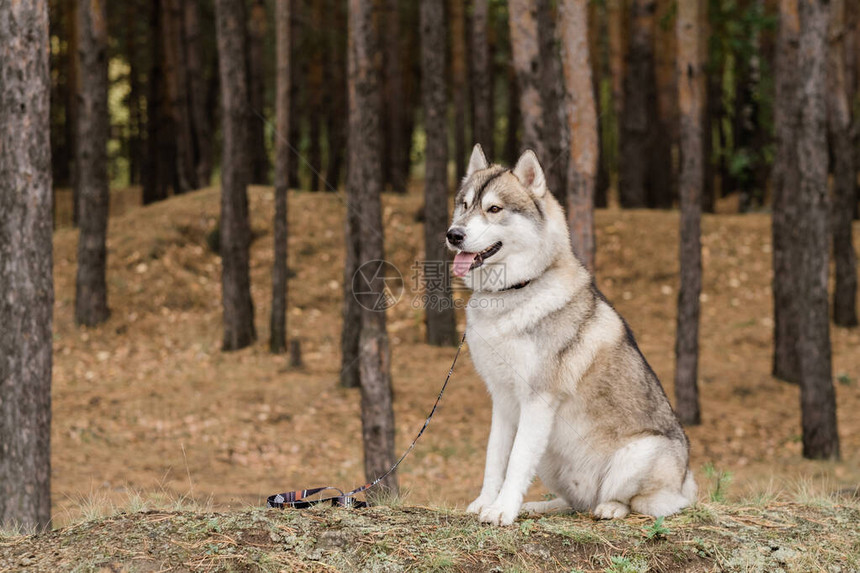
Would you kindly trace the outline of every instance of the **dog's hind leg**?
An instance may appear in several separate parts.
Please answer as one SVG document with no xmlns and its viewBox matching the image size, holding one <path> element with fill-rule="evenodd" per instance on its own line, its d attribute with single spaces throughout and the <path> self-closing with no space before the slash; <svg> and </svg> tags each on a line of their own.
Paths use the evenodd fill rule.
<svg viewBox="0 0 860 573">
<path fill-rule="evenodd" d="M 640 494 L 631 499 L 630 505 L 633 510 L 643 514 L 651 515 L 657 517 L 673 514 L 696 501 L 697 488 L 691 472 L 687 470 L 680 492 L 666 488 L 653 492 Z"/>
<path fill-rule="evenodd" d="M 688 478 L 685 460 L 674 443 L 662 436 L 648 436 L 631 442 L 615 453 L 601 484 L 594 513 L 597 517 L 607 519 L 625 517 L 631 508 L 640 513 L 657 516 L 675 513 L 693 501 L 683 494 L 696 487 L 683 484 L 692 483 L 692 477 Z"/>
<path fill-rule="evenodd" d="M 571 505 L 567 501 L 562 498 L 557 498 L 547 501 L 543 501 L 527 502 L 522 505 L 521 512 L 525 511 L 528 515 L 533 516 L 550 513 L 559 513 L 571 509 Z"/>
</svg>

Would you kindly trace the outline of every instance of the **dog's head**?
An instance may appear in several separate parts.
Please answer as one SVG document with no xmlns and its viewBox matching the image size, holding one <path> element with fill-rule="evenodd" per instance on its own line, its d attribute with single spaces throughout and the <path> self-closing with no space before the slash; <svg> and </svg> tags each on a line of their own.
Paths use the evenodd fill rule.
<svg viewBox="0 0 860 573">
<path fill-rule="evenodd" d="M 447 247 L 456 252 L 453 268 L 455 276 L 466 278 L 472 289 L 497 291 L 536 277 L 548 266 L 554 256 L 553 221 L 561 211 L 558 204 L 548 191 L 544 173 L 535 154 L 530 150 L 524 152 L 513 169 L 489 164 L 479 144 L 473 150 L 466 175 L 456 197 L 451 225 L 446 233 Z M 565 218 L 561 214 L 562 226 Z"/>
</svg>

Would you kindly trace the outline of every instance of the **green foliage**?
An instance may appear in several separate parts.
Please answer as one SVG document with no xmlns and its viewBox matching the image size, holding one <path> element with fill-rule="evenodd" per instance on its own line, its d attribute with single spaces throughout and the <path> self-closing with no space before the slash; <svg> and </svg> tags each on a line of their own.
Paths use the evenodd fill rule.
<svg viewBox="0 0 860 573">
<path fill-rule="evenodd" d="M 759 202 L 763 201 L 764 190 L 755 188 L 757 183 L 755 175 L 760 169 L 767 169 L 772 163 L 774 154 L 772 142 L 774 132 L 773 109 L 775 94 L 773 71 L 762 51 L 762 45 L 768 41 L 765 36 L 773 36 L 777 27 L 777 15 L 766 10 L 764 3 L 743 3 L 736 0 L 708 0 L 708 18 L 711 31 L 709 36 L 706 69 L 710 84 L 717 83 L 721 89 L 719 101 L 711 103 L 719 117 L 714 118 L 714 133 L 709 134 L 713 143 L 713 155 L 709 159 L 712 164 L 720 163 L 738 186 L 749 191 Z"/>
<path fill-rule="evenodd" d="M 535 523 L 533 519 L 526 519 L 521 522 L 519 527 L 520 531 L 524 536 L 528 537 L 535 526 Z"/>
<path fill-rule="evenodd" d="M 669 528 L 664 525 L 664 517 L 660 516 L 648 527 L 643 529 L 643 535 L 647 541 L 665 539 L 671 531 Z"/>
<path fill-rule="evenodd" d="M 645 573 L 648 569 L 648 565 L 640 560 L 635 558 L 629 558 L 621 556 L 612 556 L 610 566 L 604 569 L 605 573 Z"/>
<path fill-rule="evenodd" d="M 732 479 L 732 473 L 715 469 L 712 463 L 708 462 L 703 468 L 706 479 L 710 481 L 712 486 L 709 492 L 709 501 L 721 503 L 726 501 L 726 491 L 728 486 Z"/>
<path fill-rule="evenodd" d="M 853 383 L 853 379 L 846 373 L 840 373 L 837 377 L 837 382 L 844 386 L 851 386 Z"/>
</svg>

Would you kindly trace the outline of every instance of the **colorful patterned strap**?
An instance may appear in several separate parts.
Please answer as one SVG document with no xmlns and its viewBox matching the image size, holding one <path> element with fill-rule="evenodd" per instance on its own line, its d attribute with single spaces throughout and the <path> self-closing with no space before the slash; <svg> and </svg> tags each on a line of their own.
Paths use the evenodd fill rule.
<svg viewBox="0 0 860 573">
<path fill-rule="evenodd" d="M 396 462 L 383 474 L 370 483 L 366 484 L 346 493 L 338 488 L 329 486 L 287 492 L 269 496 L 267 500 L 267 507 L 283 509 L 287 508 L 304 509 L 320 503 L 330 502 L 332 506 L 354 508 L 361 508 L 369 506 L 366 501 L 356 500 L 354 496 L 370 489 L 392 474 L 412 450 L 425 431 L 437 409 L 446 388 L 451 378 L 458 358 L 465 342 L 466 333 L 462 337 L 444 383 L 441 388 L 434 404 L 422 427 L 407 449 Z M 328 490 L 336 491 L 341 495 L 312 499 L 307 499 Z"/>
</svg>

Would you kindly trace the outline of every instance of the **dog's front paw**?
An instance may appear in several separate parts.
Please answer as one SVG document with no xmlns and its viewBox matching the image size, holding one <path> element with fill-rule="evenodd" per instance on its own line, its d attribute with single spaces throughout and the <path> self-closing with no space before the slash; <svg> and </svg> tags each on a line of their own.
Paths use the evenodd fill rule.
<svg viewBox="0 0 860 573">
<path fill-rule="evenodd" d="M 616 501 L 608 501 L 598 505 L 593 512 L 596 517 L 600 519 L 613 519 L 626 517 L 630 511 L 628 506 Z"/>
<path fill-rule="evenodd" d="M 468 505 L 466 512 L 480 515 L 485 508 L 492 504 L 494 499 L 488 496 L 481 495 Z"/>
<path fill-rule="evenodd" d="M 494 503 L 485 508 L 480 514 L 480 520 L 485 523 L 504 526 L 512 524 L 517 517 L 519 512 L 519 506 L 506 506 Z"/>
</svg>

